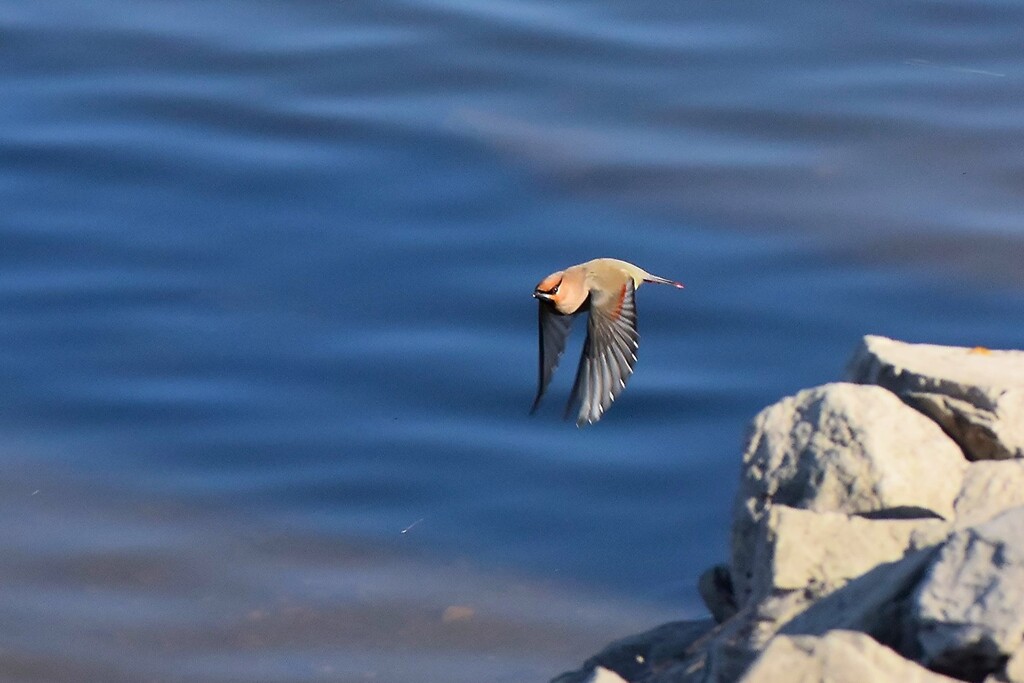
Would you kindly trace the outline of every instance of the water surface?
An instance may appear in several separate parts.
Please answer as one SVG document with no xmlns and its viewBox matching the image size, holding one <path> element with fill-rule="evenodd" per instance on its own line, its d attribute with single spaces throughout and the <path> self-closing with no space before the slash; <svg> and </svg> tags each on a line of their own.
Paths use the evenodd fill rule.
<svg viewBox="0 0 1024 683">
<path fill-rule="evenodd" d="M 537 681 L 575 665 L 608 640 L 666 620 L 701 615 L 695 577 L 727 553 L 728 518 L 744 427 L 760 407 L 802 387 L 837 379 L 862 333 L 878 333 L 916 341 L 1020 348 L 1024 317 L 1022 199 L 1024 195 L 1024 56 L 1018 46 L 1024 6 L 1013 2 L 740 3 L 419 1 L 401 2 L 0 2 L 0 397 L 0 501 L 6 522 L 0 536 L 0 677 L 12 681 Z M 583 431 L 559 420 L 575 361 L 567 361 L 537 417 L 528 418 L 536 363 L 534 283 L 549 272 L 596 256 L 616 256 L 687 284 L 686 291 L 644 287 L 638 302 L 643 339 L 637 373 L 604 421 Z"/>
</svg>

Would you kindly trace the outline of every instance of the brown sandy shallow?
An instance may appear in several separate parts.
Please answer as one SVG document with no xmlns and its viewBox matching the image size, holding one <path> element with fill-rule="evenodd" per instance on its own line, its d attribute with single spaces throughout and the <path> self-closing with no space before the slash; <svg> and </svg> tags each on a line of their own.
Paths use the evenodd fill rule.
<svg viewBox="0 0 1024 683">
<path fill-rule="evenodd" d="M 145 498 L 102 489 L 88 481 L 34 468 L 5 472 L 0 488 L 0 584 L 0 681 L 192 681 L 539 681 L 578 664 L 579 653 L 593 651 L 612 638 L 676 616 L 663 609 L 479 568 L 466 561 L 427 556 L 397 544 L 387 548 L 344 539 L 292 534 L 267 522 L 174 500 Z"/>
</svg>

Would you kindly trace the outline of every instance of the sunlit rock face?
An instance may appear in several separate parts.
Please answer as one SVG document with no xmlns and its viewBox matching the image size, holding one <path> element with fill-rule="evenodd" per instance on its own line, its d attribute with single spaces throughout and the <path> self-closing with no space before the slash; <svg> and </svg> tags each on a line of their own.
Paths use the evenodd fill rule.
<svg viewBox="0 0 1024 683">
<path fill-rule="evenodd" d="M 1024 412 L 1017 412 L 1024 381 L 1024 352 L 914 345 L 878 337 L 866 337 L 849 365 L 852 383 L 830 384 L 800 391 L 762 410 L 752 422 L 743 451 L 739 485 L 733 510 L 731 558 L 701 574 L 698 588 L 713 618 L 702 622 L 678 622 L 620 641 L 559 682 L 584 681 L 603 665 L 630 683 L 842 683 L 858 681 L 938 683 L 957 680 L 990 683 L 1024 683 L 1024 438 Z"/>
<path fill-rule="evenodd" d="M 1024 458 L 1024 352 L 905 343 L 878 336 L 866 336 L 847 369 L 850 381 L 882 386 L 894 392 L 905 401 L 933 419 L 959 443 L 970 460 Z"/>
</svg>

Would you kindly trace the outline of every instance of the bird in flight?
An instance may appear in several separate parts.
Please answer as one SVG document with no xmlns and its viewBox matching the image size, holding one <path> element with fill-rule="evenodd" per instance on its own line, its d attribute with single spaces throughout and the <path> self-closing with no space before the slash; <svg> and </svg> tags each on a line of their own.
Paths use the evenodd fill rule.
<svg viewBox="0 0 1024 683">
<path fill-rule="evenodd" d="M 565 413 L 567 419 L 576 403 L 580 406 L 576 424 L 580 426 L 598 421 L 623 389 L 634 368 L 639 340 L 635 299 L 635 292 L 644 282 L 666 284 L 683 289 L 683 284 L 651 274 L 628 262 L 609 258 L 599 258 L 551 274 L 538 284 L 533 293 L 539 304 L 539 366 L 538 389 L 530 414 L 536 411 L 563 354 L 573 319 L 579 313 L 589 311 L 588 330 L 574 384 Z"/>
</svg>

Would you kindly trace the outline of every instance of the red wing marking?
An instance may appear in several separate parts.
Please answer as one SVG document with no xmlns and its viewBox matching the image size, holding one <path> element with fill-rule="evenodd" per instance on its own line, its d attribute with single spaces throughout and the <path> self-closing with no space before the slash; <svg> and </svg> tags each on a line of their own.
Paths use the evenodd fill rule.
<svg viewBox="0 0 1024 683">
<path fill-rule="evenodd" d="M 627 291 L 627 286 L 625 283 L 620 290 L 617 302 L 614 308 L 610 313 L 610 319 L 613 321 L 617 321 L 621 314 L 623 303 L 624 303 Z"/>
</svg>

